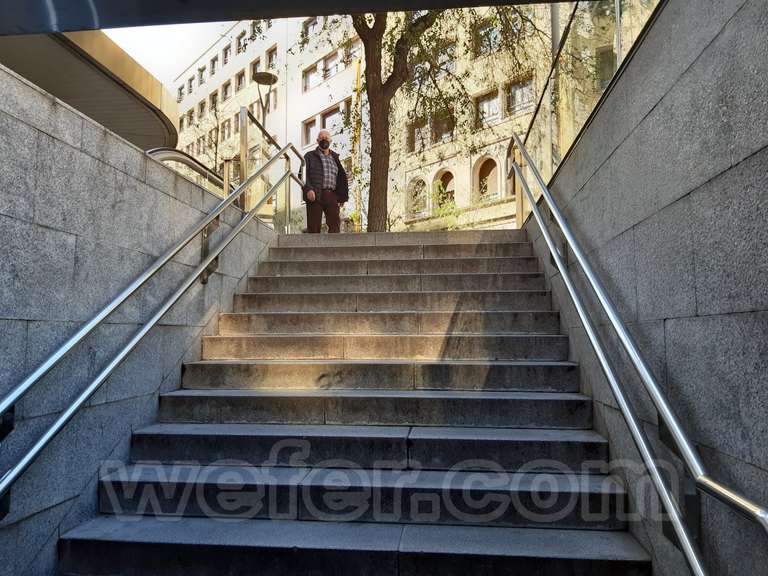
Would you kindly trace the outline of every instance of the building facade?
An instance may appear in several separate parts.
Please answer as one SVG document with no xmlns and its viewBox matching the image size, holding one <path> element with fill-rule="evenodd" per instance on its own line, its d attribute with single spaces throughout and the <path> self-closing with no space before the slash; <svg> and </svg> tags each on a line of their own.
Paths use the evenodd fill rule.
<svg viewBox="0 0 768 576">
<path fill-rule="evenodd" d="M 621 51 L 620 37 L 635 37 L 645 18 L 622 19 L 621 34 L 616 34 L 614 1 L 606 0 L 582 9 L 573 25 L 585 31 L 584 40 L 566 47 L 581 68 L 574 83 L 572 70 L 550 71 L 561 33 L 571 16 L 571 5 L 534 5 L 519 9 L 521 34 L 516 44 L 505 44 L 494 9 L 457 9 L 455 25 L 449 25 L 437 62 L 431 64 L 441 83 L 454 83 L 455 103 L 449 114 L 436 116 L 419 108 L 423 96 L 411 85 L 401 89 L 391 107 L 391 149 L 388 228 L 416 230 L 517 227 L 523 207 L 515 182 L 507 179 L 509 164 L 506 153 L 511 133 L 531 133 L 529 148 L 554 166 L 572 141 L 592 107 L 615 72 Z M 362 45 L 348 16 L 238 22 L 177 77 L 174 88 L 179 105 L 179 147 L 209 166 L 222 170 L 225 160 L 239 161 L 240 141 L 237 113 L 244 106 L 263 121 L 270 134 L 280 143 L 293 142 L 303 153 L 313 148 L 318 130 L 331 129 L 335 148 L 352 175 L 351 200 L 344 210 L 359 226 L 367 198 L 367 124 L 365 100 L 361 88 L 364 62 Z M 269 147 L 253 128 L 249 133 L 249 170 L 270 155 Z M 303 218 L 300 189 L 291 189 L 292 218 L 298 224 Z M 278 81 L 272 86 L 258 86 L 253 76 L 262 70 L 274 73 Z M 411 84 L 431 69 L 425 61 L 413 69 Z M 258 102 L 261 88 L 264 108 Z M 414 17 L 400 14 L 391 18 Z"/>
</svg>

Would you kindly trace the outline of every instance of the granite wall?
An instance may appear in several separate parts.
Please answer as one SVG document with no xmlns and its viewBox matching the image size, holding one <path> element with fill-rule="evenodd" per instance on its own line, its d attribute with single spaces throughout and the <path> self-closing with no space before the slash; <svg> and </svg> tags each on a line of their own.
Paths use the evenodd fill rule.
<svg viewBox="0 0 768 576">
<path fill-rule="evenodd" d="M 768 503 L 768 35 L 768 3 L 764 0 L 669 0 L 578 142 L 553 179 L 551 189 L 601 279 L 714 477 L 731 485 L 764 505 Z M 701 547 L 712 575 L 768 574 L 768 536 L 755 525 L 707 495 L 701 495 Z M 557 272 L 553 268 L 537 226 L 531 219 L 525 224 L 545 263 L 549 282 L 560 305 L 563 330 L 571 336 L 573 358 L 581 363 L 583 390 L 593 396 L 598 427 L 610 437 L 613 457 L 640 460 Z M 658 446 L 658 417 L 591 294 L 587 302 L 646 429 Z M 678 550 L 662 534 L 660 522 L 647 518 L 633 528 L 654 557 L 656 574 L 677 575 L 689 573 Z M 570 269 L 583 296 L 589 294 L 581 272 L 569 253 Z M 645 509 L 649 502 L 641 502 L 634 486 L 636 506 Z"/>
<path fill-rule="evenodd" d="M 159 256 L 189 232 L 219 200 L 125 141 L 5 68 L 0 69 L 0 394 L 4 394 Z M 204 286 L 198 282 L 156 327 L 15 485 L 11 494 L 9 515 L 0 522 L 0 575 L 55 574 L 57 535 L 96 513 L 96 476 L 102 459 L 127 459 L 131 431 L 155 420 L 158 392 L 179 387 L 182 361 L 199 358 L 201 336 L 215 330 L 218 312 L 231 310 L 233 294 L 274 236 L 270 228 L 254 221 L 225 251 L 218 270 Z M 199 263 L 201 246 L 199 237 L 100 327 L 25 397 L 16 408 L 16 428 L 0 445 L 0 472 L 6 471 L 164 300 Z M 222 225 L 210 241 L 214 246 L 242 215 L 233 207 L 223 214 Z"/>
</svg>

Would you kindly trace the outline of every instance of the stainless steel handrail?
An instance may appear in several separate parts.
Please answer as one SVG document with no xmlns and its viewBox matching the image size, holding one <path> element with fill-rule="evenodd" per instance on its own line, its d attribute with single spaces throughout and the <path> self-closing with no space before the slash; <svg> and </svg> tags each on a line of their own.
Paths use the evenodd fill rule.
<svg viewBox="0 0 768 576">
<path fill-rule="evenodd" d="M 210 265 L 255 216 L 258 210 L 277 189 L 290 175 L 290 171 L 284 174 L 240 221 L 220 244 L 208 255 L 186 279 L 183 283 L 165 302 L 97 376 L 59 416 L 54 422 L 15 465 L 0 478 L 0 499 L 6 494 L 14 483 L 28 468 L 85 403 L 90 399 L 106 380 L 136 347 L 146 335 L 207 269 Z M 256 173 L 244 182 L 233 195 L 238 195 L 257 177 Z"/>
<path fill-rule="evenodd" d="M 184 152 L 174 148 L 161 147 L 152 149 L 146 152 L 150 157 L 161 162 L 177 162 L 186 166 L 221 188 L 223 193 L 226 194 L 230 191 L 225 190 L 226 185 L 223 178 L 213 170 L 205 165 L 195 158 Z M 230 184 L 230 190 L 234 187 Z"/>
<path fill-rule="evenodd" d="M 0 418 L 15 406 L 18 401 L 44 376 L 61 361 L 66 354 L 87 336 L 113 312 L 150 279 L 165 265 L 216 219 L 223 213 L 225 209 L 235 202 L 253 181 L 261 176 L 282 154 L 278 153 L 271 158 L 234 191 L 224 199 L 186 237 L 160 257 L 106 306 L 85 324 L 20 383 L 3 397 L 0 401 Z M 285 146 L 281 152 L 289 151 L 289 146 Z"/>
<path fill-rule="evenodd" d="M 768 533 L 768 510 L 710 477 L 697 450 L 685 433 L 682 425 L 668 401 L 630 334 L 620 318 L 603 285 L 593 270 L 536 166 L 517 134 L 513 133 L 508 152 L 516 145 L 535 178 L 549 209 L 587 279 L 631 361 L 662 420 L 670 432 L 677 448 L 688 470 L 699 488 L 727 504 L 757 523 Z M 590 323 L 579 297 L 573 288 L 568 271 L 546 227 L 537 204 L 517 163 L 513 161 L 512 166 L 531 204 L 532 211 L 576 307 L 585 329 Z M 686 543 L 684 528 L 675 522 L 674 508 L 667 508 L 666 500 L 669 493 L 664 483 L 656 488 L 661 489 L 660 496 L 672 518 L 673 524 L 692 569 L 699 575 L 696 567 L 699 561 L 690 542 Z M 598 340 L 589 336 L 613 391 L 623 395 L 614 374 Z M 628 404 L 624 407 L 616 396 L 629 427 L 637 426 L 637 419 Z M 657 468 L 652 458 L 649 462 L 642 450 L 644 462 L 653 476 Z"/>
<path fill-rule="evenodd" d="M 280 151 L 281 148 L 277 141 L 272 137 L 266 129 L 252 113 L 245 107 L 245 112 L 247 116 L 259 129 L 265 137 L 268 143 Z M 296 155 L 300 163 L 300 167 L 298 171 L 298 179 L 297 181 L 303 185 L 302 179 L 304 173 L 305 161 L 303 156 L 297 148 L 291 143 L 289 143 L 290 151 Z"/>
</svg>

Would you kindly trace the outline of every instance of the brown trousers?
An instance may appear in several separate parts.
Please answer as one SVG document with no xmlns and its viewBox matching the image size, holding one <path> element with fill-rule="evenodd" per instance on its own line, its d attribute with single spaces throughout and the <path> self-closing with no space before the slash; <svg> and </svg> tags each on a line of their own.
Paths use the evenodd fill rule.
<svg viewBox="0 0 768 576">
<path fill-rule="evenodd" d="M 320 195 L 320 199 L 313 202 L 307 202 L 307 221 L 309 233 L 320 233 L 323 213 L 324 213 L 329 233 L 340 233 L 340 209 L 335 191 L 326 189 Z"/>
</svg>

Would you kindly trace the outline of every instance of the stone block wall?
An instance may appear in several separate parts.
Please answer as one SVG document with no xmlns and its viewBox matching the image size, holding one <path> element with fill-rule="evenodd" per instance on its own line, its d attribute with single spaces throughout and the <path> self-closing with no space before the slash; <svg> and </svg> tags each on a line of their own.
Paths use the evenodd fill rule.
<svg viewBox="0 0 768 576">
<path fill-rule="evenodd" d="M 219 200 L 109 131 L 7 69 L 0 66 L 0 394 L 5 394 L 150 264 L 196 226 Z M 111 377 L 17 483 L 11 493 L 10 513 L 0 524 L 0 574 L 10 576 L 55 574 L 57 535 L 96 513 L 96 480 L 100 463 L 106 459 L 127 459 L 131 431 L 155 420 L 158 392 L 179 387 L 182 361 L 199 359 L 202 335 L 215 331 L 218 312 L 232 310 L 233 295 L 273 238 L 272 229 L 254 221 L 225 251 L 217 271 L 204 286 L 197 282 Z M 101 369 L 200 261 L 201 242 L 199 236 L 37 385 L 16 407 L 16 429 L 0 445 L 0 473 L 6 471 Z M 242 215 L 232 207 L 223 215 L 221 228 L 210 238 L 214 247 Z"/>
<path fill-rule="evenodd" d="M 768 4 L 763 0 L 669 0 L 580 139 L 553 179 L 551 189 L 591 261 L 713 476 L 765 505 L 768 501 L 768 41 Z M 581 363 L 583 389 L 594 397 L 597 426 L 610 437 L 613 457 L 640 461 L 626 427 L 533 219 L 525 224 L 545 264 L 549 281 L 562 312 L 562 329 L 572 337 L 572 357 Z M 707 495 L 702 495 L 701 548 L 712 575 L 765 574 L 768 563 L 768 536 L 755 525 Z M 583 275 L 569 252 L 570 270 L 592 313 L 648 434 L 656 443 L 659 433 L 657 414 L 585 283 Z M 688 574 L 680 553 L 662 534 L 660 522 L 648 519 L 633 528 L 654 557 L 657 575 Z"/>
</svg>

